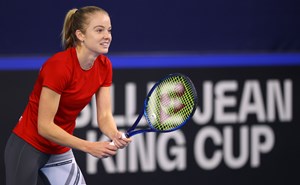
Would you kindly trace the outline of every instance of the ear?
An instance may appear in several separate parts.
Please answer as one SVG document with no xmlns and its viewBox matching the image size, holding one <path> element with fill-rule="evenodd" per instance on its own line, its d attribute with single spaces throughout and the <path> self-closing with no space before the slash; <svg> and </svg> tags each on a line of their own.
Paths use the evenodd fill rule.
<svg viewBox="0 0 300 185">
<path fill-rule="evenodd" d="M 76 30 L 75 33 L 76 36 L 79 41 L 83 42 L 85 38 L 85 36 L 80 30 Z"/>
</svg>

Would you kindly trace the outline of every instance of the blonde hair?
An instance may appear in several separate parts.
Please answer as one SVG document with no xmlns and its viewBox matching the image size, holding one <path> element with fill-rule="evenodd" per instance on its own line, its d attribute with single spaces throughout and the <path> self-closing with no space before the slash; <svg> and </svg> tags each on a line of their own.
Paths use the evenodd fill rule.
<svg viewBox="0 0 300 185">
<path fill-rule="evenodd" d="M 99 7 L 93 6 L 87 6 L 79 9 L 74 8 L 68 11 L 65 17 L 63 27 L 61 34 L 61 40 L 63 49 L 68 49 L 68 48 L 76 46 L 77 42 L 79 41 L 76 36 L 75 34 L 76 30 L 80 30 L 83 33 L 85 33 L 86 27 L 88 24 L 89 15 L 93 14 L 97 12 L 103 12 L 107 14 L 108 16 L 108 13 L 103 9 Z"/>
</svg>

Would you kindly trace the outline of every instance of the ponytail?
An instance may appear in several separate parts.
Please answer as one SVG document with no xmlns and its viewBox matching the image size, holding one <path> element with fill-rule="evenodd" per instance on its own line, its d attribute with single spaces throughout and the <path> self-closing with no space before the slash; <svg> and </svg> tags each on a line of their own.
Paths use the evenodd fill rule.
<svg viewBox="0 0 300 185">
<path fill-rule="evenodd" d="M 77 9 L 73 9 L 69 10 L 65 17 L 62 33 L 61 32 L 62 38 L 62 45 L 63 49 L 66 49 L 70 47 L 74 46 L 74 45 L 76 41 L 74 36 L 75 36 L 73 25 L 74 17 L 73 15 L 76 13 Z"/>
</svg>

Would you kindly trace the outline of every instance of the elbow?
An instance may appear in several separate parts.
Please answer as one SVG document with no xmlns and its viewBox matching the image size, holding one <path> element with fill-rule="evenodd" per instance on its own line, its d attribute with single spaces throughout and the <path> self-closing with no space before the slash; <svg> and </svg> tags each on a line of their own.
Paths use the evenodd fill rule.
<svg viewBox="0 0 300 185">
<path fill-rule="evenodd" d="M 46 128 L 43 124 L 39 123 L 38 122 L 37 128 L 38 134 L 44 137 L 45 138 L 47 138 L 49 129 Z"/>
</svg>

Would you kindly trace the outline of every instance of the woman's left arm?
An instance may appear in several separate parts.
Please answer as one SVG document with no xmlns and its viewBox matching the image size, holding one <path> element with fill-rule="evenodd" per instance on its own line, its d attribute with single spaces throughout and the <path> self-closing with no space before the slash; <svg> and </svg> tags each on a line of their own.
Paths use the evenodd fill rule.
<svg viewBox="0 0 300 185">
<path fill-rule="evenodd" d="M 103 134 L 104 134 L 108 137 L 114 142 L 115 146 L 119 148 L 123 148 L 129 144 L 132 140 L 129 138 L 122 138 L 122 133 L 118 131 L 117 127 L 112 114 L 112 110 L 110 92 L 110 87 L 100 87 L 96 94 L 97 115 L 97 119 L 99 128 Z"/>
</svg>

